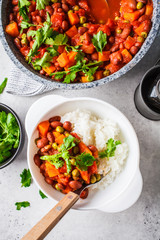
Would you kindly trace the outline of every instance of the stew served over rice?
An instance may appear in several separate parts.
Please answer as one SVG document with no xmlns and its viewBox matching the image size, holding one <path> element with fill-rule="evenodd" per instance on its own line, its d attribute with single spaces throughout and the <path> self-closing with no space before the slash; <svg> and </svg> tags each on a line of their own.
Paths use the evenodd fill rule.
<svg viewBox="0 0 160 240">
<path fill-rule="evenodd" d="M 14 38 L 14 42 L 17 47 L 28 63 L 37 71 L 53 80 L 68 83 L 80 82 L 84 83 L 100 79 L 114 73 L 131 61 L 134 56 L 138 52 L 146 38 L 151 28 L 151 20 L 153 9 L 153 4 L 151 0 L 106 0 L 73 0 L 11 0 L 13 7 L 9 17 L 10 22 L 6 27 L 6 32 Z"/>
</svg>

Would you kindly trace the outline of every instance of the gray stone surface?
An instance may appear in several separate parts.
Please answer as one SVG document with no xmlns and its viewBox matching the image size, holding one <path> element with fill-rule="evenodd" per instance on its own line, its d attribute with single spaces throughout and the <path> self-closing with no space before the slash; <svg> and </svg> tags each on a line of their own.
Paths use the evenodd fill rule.
<svg viewBox="0 0 160 240">
<path fill-rule="evenodd" d="M 112 104 L 122 111 L 126 115 L 133 125 L 137 133 L 140 142 L 141 156 L 140 166 L 144 182 L 143 192 L 136 204 L 129 209 L 121 213 L 113 214 L 109 214 L 97 211 L 78 211 L 70 210 L 67 214 L 51 232 L 46 238 L 46 240 L 106 240 L 160 240 L 160 146 L 160 122 L 156 122 L 150 121 L 144 118 L 136 111 L 133 100 L 134 92 L 143 75 L 156 61 L 160 55 L 160 44 L 158 38 L 152 46 L 148 53 L 137 66 L 124 76 L 117 80 L 108 84 L 93 89 L 69 91 L 57 90 L 47 94 L 59 94 L 70 98 L 74 96 L 86 96 L 95 97 L 106 101 Z M 42 200 L 39 196 L 37 186 L 33 183 L 30 188 L 25 189 L 20 187 L 20 179 L 19 175 L 23 169 L 27 167 L 26 153 L 27 145 L 27 138 L 22 152 L 16 160 L 10 165 L 4 169 L 0 170 L 0 240 L 15 240 L 19 239 L 41 218 L 53 207 L 52 200 L 46 199 Z M 0 102 L 7 104 L 15 110 L 23 123 L 28 109 L 34 101 L 41 96 L 32 97 L 28 98 L 24 97 L 14 96 L 5 93 L 0 96 Z M 10 66 L 10 61 L 0 44 L 0 83 L 8 74 L 8 70 Z M 17 201 L 23 201 L 27 200 L 31 202 L 31 207 L 24 209 L 20 211 L 16 211 L 14 204 Z"/>
</svg>

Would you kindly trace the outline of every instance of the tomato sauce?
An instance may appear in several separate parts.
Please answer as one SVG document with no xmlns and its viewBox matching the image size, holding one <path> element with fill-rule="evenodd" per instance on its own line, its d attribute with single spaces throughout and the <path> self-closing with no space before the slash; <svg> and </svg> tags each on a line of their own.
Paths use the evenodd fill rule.
<svg viewBox="0 0 160 240">
<path fill-rule="evenodd" d="M 97 23 L 99 23 L 103 24 L 107 22 L 108 18 L 114 18 L 115 16 L 115 12 L 117 12 L 117 9 L 120 9 L 120 1 L 122 0 L 115 0 L 117 1 L 109 0 L 88 0 L 91 10 L 91 12 L 93 15 Z"/>
</svg>

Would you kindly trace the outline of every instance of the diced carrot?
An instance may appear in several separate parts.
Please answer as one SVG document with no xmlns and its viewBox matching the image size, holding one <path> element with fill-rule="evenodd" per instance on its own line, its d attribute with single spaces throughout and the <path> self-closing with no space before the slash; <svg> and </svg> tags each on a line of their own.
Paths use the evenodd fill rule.
<svg viewBox="0 0 160 240">
<path fill-rule="evenodd" d="M 136 42 L 136 40 L 132 37 L 130 36 L 129 35 L 124 43 L 126 49 L 130 49 Z"/>
<path fill-rule="evenodd" d="M 103 71 L 96 71 L 95 76 L 96 80 L 101 80 L 99 79 L 103 78 Z"/>
<path fill-rule="evenodd" d="M 73 25 L 69 30 L 65 32 L 67 36 L 69 36 L 71 38 L 75 36 L 78 32 L 78 31 L 75 25 Z"/>
<path fill-rule="evenodd" d="M 59 63 L 60 67 L 64 67 L 68 65 L 69 61 L 68 57 L 66 53 L 62 53 L 57 59 L 58 63 Z"/>
<path fill-rule="evenodd" d="M 80 138 L 77 134 L 72 132 L 71 135 L 76 138 L 80 140 Z"/>
<path fill-rule="evenodd" d="M 89 80 L 88 76 L 81 76 L 81 82 L 84 83 L 89 82 Z"/>
<path fill-rule="evenodd" d="M 92 174 L 96 174 L 97 172 L 97 166 L 96 161 L 94 161 L 92 166 L 89 166 L 88 168 L 88 172 Z"/>
<path fill-rule="evenodd" d="M 144 32 L 149 32 L 150 28 L 150 20 L 146 20 L 142 22 L 139 27 L 135 29 L 135 31 L 137 35 L 141 36 L 141 33 Z"/>
<path fill-rule="evenodd" d="M 38 124 L 38 130 L 40 134 L 40 136 L 45 137 L 46 136 L 50 125 L 49 121 L 44 121 Z"/>
<path fill-rule="evenodd" d="M 124 12 L 124 19 L 126 20 L 130 20 L 128 21 L 132 22 L 136 20 L 140 17 L 141 13 L 139 11 L 135 11 L 131 13 L 126 12 L 125 14 Z"/>
<path fill-rule="evenodd" d="M 132 56 L 128 51 L 127 49 L 124 49 L 121 53 L 123 57 L 123 62 L 126 63 L 130 62 L 132 60 Z"/>
<path fill-rule="evenodd" d="M 56 167 L 48 162 L 45 162 L 46 172 L 48 173 L 49 177 L 54 177 L 58 175 L 59 175 L 59 170 L 55 168 Z"/>
<path fill-rule="evenodd" d="M 72 51 L 68 53 L 69 63 L 67 67 L 69 67 L 73 66 L 76 62 L 75 58 L 77 54 L 77 52 Z"/>
<path fill-rule="evenodd" d="M 91 156 L 92 154 L 92 153 L 88 147 L 82 142 L 81 141 L 78 145 L 80 150 L 80 153 L 84 153 L 82 152 L 89 153 Z"/>
<path fill-rule="evenodd" d="M 105 69 L 110 71 L 111 74 L 113 74 L 113 73 L 118 71 L 122 66 L 120 65 L 115 65 L 111 63 L 109 65 L 105 66 Z"/>
<path fill-rule="evenodd" d="M 93 156 L 96 158 L 98 158 L 98 151 L 97 149 L 94 153 L 93 151 Z"/>
<path fill-rule="evenodd" d="M 59 47 L 58 45 L 58 50 L 57 50 L 60 54 L 64 52 L 65 46 L 61 45 Z"/>
<path fill-rule="evenodd" d="M 58 138 L 61 134 L 61 133 L 53 131 L 54 132 L 52 132 L 55 138 Z"/>
<path fill-rule="evenodd" d="M 48 76 L 49 75 L 55 71 L 56 69 L 54 65 L 52 65 L 48 67 L 44 67 L 43 69 L 46 73 L 47 71 Z"/>
<path fill-rule="evenodd" d="M 88 54 L 92 54 L 94 52 L 95 48 L 93 44 L 92 43 L 88 45 L 84 45 L 84 43 L 81 48 L 82 48 L 83 52 L 87 53 Z"/>
<path fill-rule="evenodd" d="M 63 140 L 65 137 L 62 133 L 59 137 L 55 138 L 55 142 L 59 144 L 63 144 Z"/>
<path fill-rule="evenodd" d="M 153 5 L 147 4 L 146 7 L 145 15 L 150 16 L 152 16 L 153 10 Z"/>
<path fill-rule="evenodd" d="M 90 178 L 91 174 L 89 173 L 87 172 L 89 171 L 83 171 L 79 170 L 82 178 L 88 185 L 90 182 Z"/>
<path fill-rule="evenodd" d="M 101 53 L 102 52 L 98 52 L 98 61 L 109 61 L 110 51 L 104 51 Z"/>
<path fill-rule="evenodd" d="M 6 29 L 5 29 L 8 34 L 13 37 L 17 37 L 19 34 L 18 26 L 16 22 L 12 21 L 14 22 L 12 22 L 8 25 L 6 27 Z"/>
<path fill-rule="evenodd" d="M 72 12 L 68 12 L 68 17 L 71 25 L 75 25 L 79 23 L 80 20 L 77 14 Z"/>
</svg>

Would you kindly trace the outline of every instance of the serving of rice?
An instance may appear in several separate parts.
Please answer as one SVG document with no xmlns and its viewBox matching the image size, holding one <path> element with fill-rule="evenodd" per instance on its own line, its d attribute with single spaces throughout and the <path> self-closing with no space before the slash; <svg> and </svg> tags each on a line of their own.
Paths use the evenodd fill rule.
<svg viewBox="0 0 160 240">
<path fill-rule="evenodd" d="M 121 144 L 117 146 L 115 152 L 115 156 L 108 158 L 99 159 L 100 163 L 98 167 L 98 173 L 107 173 L 106 177 L 98 183 L 93 185 L 93 188 L 101 188 L 105 187 L 110 184 L 111 184 L 124 168 L 128 154 L 128 147 L 126 143 L 121 138 L 121 132 L 119 127 L 117 123 L 112 120 L 108 119 L 102 119 L 95 116 L 90 112 L 85 110 L 81 110 L 77 109 L 76 111 L 70 112 L 66 114 L 62 117 L 62 121 L 70 121 L 73 125 L 73 131 L 77 133 L 81 137 L 83 141 L 86 145 L 95 145 L 99 152 L 105 150 L 107 141 L 111 138 L 115 140 L 121 140 Z"/>
</svg>

